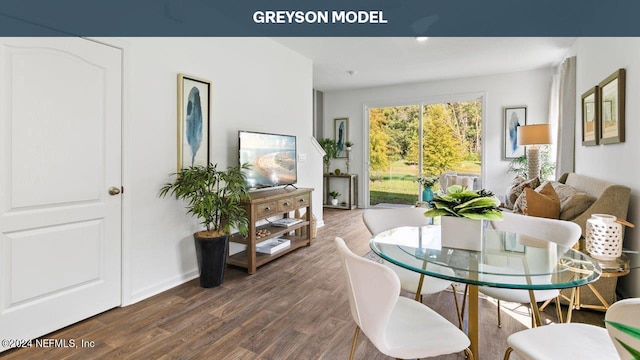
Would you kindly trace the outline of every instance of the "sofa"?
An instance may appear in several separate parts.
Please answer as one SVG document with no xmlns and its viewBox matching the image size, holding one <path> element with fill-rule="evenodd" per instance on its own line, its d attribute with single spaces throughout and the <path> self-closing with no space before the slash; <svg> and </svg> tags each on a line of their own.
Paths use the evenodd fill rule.
<svg viewBox="0 0 640 360">
<path fill-rule="evenodd" d="M 569 220 L 578 224 L 582 229 L 583 237 L 585 236 L 586 222 L 593 214 L 606 214 L 613 215 L 620 219 L 626 219 L 628 210 L 630 195 L 630 188 L 625 186 L 613 184 L 606 181 L 574 173 L 563 173 L 557 182 L 574 187 L 577 191 L 582 191 L 596 198 L 595 200 L 584 212 Z"/>
<path fill-rule="evenodd" d="M 592 214 L 606 214 L 613 215 L 620 219 L 626 220 L 629 207 L 629 198 L 632 192 L 629 187 L 615 184 L 588 176 L 572 173 L 563 173 L 557 181 L 552 183 L 560 199 L 560 219 L 574 222 L 582 227 L 582 237 L 577 245 L 581 251 L 585 250 L 586 223 Z M 596 289 L 602 296 L 607 303 L 611 304 L 616 301 L 616 293 L 617 277 L 602 277 L 593 284 Z M 579 303 L 589 305 L 602 305 L 594 293 L 585 285 L 581 291 Z M 563 196 L 570 194 L 578 194 L 577 201 L 571 201 Z M 571 289 L 566 289 L 560 292 L 568 298 L 571 293 Z M 509 191 L 505 197 L 509 198 Z M 577 207 L 575 202 L 579 203 Z M 570 191 L 566 191 L 567 187 Z"/>
</svg>

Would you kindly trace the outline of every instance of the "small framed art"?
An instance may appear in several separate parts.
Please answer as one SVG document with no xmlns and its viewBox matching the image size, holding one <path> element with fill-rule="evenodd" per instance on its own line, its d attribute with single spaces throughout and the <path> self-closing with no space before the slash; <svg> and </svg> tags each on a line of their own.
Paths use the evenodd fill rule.
<svg viewBox="0 0 640 360">
<path fill-rule="evenodd" d="M 347 158 L 347 153 L 345 149 L 346 148 L 345 143 L 349 140 L 348 135 L 348 128 L 349 118 L 334 118 L 334 138 L 336 143 L 337 149 L 337 158 Z"/>
<path fill-rule="evenodd" d="M 202 165 L 206 166 L 209 162 L 210 136 L 211 90 L 212 85 L 210 81 L 182 74 L 178 74 L 178 160 L 177 164 L 178 172 L 183 168 L 198 165 Z"/>
<path fill-rule="evenodd" d="M 599 91 L 599 101 L 600 107 L 599 112 L 600 116 L 599 137 L 601 144 L 607 144 L 620 143 L 625 141 L 625 69 L 619 69 L 604 80 L 598 85 Z"/>
<path fill-rule="evenodd" d="M 523 126 L 527 124 L 527 106 L 518 106 L 516 107 L 504 107 L 504 159 L 513 159 L 521 156 L 525 154 L 525 147 L 517 144 L 517 132 L 519 126 Z"/>
<path fill-rule="evenodd" d="M 600 108 L 598 85 L 586 91 L 582 96 L 582 145 L 587 146 L 598 145 L 599 141 L 600 115 L 599 107 Z"/>
</svg>

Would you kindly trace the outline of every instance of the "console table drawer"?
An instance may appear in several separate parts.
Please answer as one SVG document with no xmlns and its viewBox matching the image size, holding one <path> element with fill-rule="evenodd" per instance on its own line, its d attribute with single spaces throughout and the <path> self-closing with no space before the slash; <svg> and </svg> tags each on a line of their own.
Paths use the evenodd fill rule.
<svg viewBox="0 0 640 360">
<path fill-rule="evenodd" d="M 279 200 L 278 201 L 278 210 L 281 211 L 288 211 L 296 209 L 298 207 L 293 197 L 288 197 L 290 198 L 286 198 Z"/>
<path fill-rule="evenodd" d="M 256 214 L 259 218 L 268 217 L 272 215 L 277 214 L 278 210 L 278 203 L 275 201 L 271 202 L 269 202 L 257 205 L 256 212 Z"/>
<path fill-rule="evenodd" d="M 300 207 L 305 207 L 309 205 L 310 201 L 310 195 L 308 194 L 303 194 L 305 195 L 296 196 L 294 199 L 295 207 L 299 208 Z"/>
</svg>

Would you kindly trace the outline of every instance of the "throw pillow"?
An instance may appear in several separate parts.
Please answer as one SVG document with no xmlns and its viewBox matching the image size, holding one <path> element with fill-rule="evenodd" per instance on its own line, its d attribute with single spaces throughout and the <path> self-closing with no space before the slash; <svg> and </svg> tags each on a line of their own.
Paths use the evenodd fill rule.
<svg viewBox="0 0 640 360">
<path fill-rule="evenodd" d="M 578 190 L 571 186 L 555 181 L 550 182 L 559 198 L 560 204 L 560 213 L 559 218 L 563 220 L 572 220 L 585 211 L 595 202 L 596 198 L 584 192 Z M 540 186 L 535 190 L 539 192 L 546 183 Z"/>
<path fill-rule="evenodd" d="M 509 209 L 513 209 L 513 207 L 514 201 L 510 201 L 510 199 L 513 193 L 514 188 L 522 183 L 527 180 L 525 178 L 519 175 L 512 180 L 506 191 L 504 201 L 501 205 L 501 207 L 504 207 Z M 517 199 L 517 197 L 514 198 Z"/>
<path fill-rule="evenodd" d="M 596 198 L 586 193 L 582 192 L 577 192 L 577 193 L 565 199 L 560 202 L 560 214 L 559 218 L 563 220 L 571 220 L 575 218 L 584 212 L 595 202 Z"/>
<path fill-rule="evenodd" d="M 523 181 L 518 184 L 514 186 L 508 191 L 506 199 L 506 203 L 511 206 L 512 209 L 515 205 L 516 201 L 523 192 L 525 188 L 535 189 L 540 185 L 540 181 L 538 177 L 532 179 Z M 515 183 L 518 178 L 516 178 L 512 184 Z"/>
<path fill-rule="evenodd" d="M 547 182 L 539 192 L 530 188 L 525 188 L 523 192 L 517 200 L 514 206 L 514 212 L 515 212 L 527 215 L 547 218 L 558 219 L 560 212 L 560 202 L 558 196 L 550 183 Z"/>
</svg>

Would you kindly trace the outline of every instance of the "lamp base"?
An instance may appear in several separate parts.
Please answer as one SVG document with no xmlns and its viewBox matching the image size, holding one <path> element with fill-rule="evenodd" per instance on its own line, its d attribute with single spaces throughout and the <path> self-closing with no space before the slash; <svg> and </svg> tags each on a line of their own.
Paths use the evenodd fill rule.
<svg viewBox="0 0 640 360">
<path fill-rule="evenodd" d="M 540 164 L 539 149 L 536 145 L 527 146 L 527 164 L 528 174 L 527 172 L 528 179 L 532 179 L 539 176 L 540 172 Z"/>
</svg>

